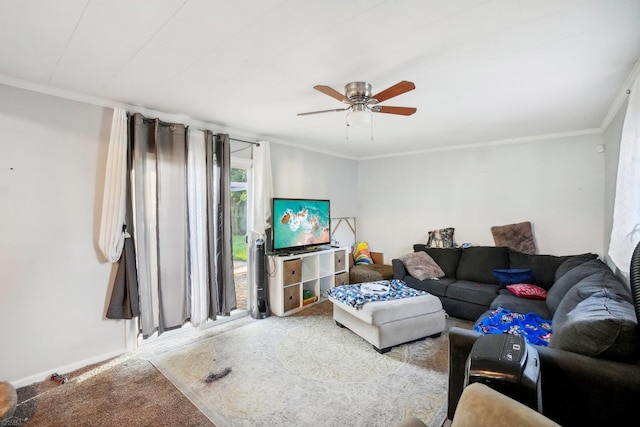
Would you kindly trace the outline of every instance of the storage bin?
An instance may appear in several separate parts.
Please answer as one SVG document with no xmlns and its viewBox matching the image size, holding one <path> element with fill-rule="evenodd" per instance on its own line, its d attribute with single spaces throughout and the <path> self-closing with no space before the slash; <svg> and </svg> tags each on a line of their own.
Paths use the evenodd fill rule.
<svg viewBox="0 0 640 427">
<path fill-rule="evenodd" d="M 300 285 L 292 285 L 294 286 L 284 287 L 284 312 L 286 312 L 300 307 L 301 295 Z"/>
<path fill-rule="evenodd" d="M 339 250 L 335 252 L 334 271 L 341 271 L 345 269 L 345 251 L 343 250 Z"/>
<path fill-rule="evenodd" d="M 343 272 L 341 273 L 335 274 L 335 283 L 334 281 L 335 286 L 348 285 L 349 283 L 349 273 L 347 272 Z"/>
<path fill-rule="evenodd" d="M 285 286 L 301 282 L 302 278 L 302 258 L 288 260 L 283 262 L 283 282 L 284 286 Z"/>
</svg>

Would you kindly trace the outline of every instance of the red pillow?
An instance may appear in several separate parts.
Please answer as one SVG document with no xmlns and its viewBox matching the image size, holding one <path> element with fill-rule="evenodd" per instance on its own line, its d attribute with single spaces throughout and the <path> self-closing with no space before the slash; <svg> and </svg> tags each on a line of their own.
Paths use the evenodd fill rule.
<svg viewBox="0 0 640 427">
<path fill-rule="evenodd" d="M 547 296 L 547 291 L 540 287 L 534 285 L 521 283 L 519 284 L 515 284 L 507 285 L 506 288 L 514 294 L 520 297 L 525 298 L 542 300 L 546 300 Z"/>
</svg>

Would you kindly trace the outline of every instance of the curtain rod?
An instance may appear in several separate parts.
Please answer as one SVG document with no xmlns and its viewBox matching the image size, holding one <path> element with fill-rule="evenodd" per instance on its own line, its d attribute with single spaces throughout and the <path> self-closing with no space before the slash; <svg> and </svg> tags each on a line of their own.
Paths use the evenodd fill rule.
<svg viewBox="0 0 640 427">
<path fill-rule="evenodd" d="M 259 148 L 260 144 L 261 143 L 256 142 L 253 142 L 239 139 L 233 138 L 230 137 L 229 139 L 233 141 L 246 143 L 258 146 Z"/>
<path fill-rule="evenodd" d="M 257 146 L 258 146 L 259 148 L 260 144 L 259 142 L 254 142 L 230 137 L 229 139 L 233 141 L 245 143 Z M 145 116 L 141 113 L 136 113 L 141 115 L 142 116 L 144 120 L 157 120 L 161 123 L 165 125 L 174 125 L 174 123 L 172 123 L 166 122 L 156 118 L 149 118 Z M 127 115 L 131 115 L 136 114 L 135 112 L 131 112 L 127 111 Z M 185 127 L 189 127 L 188 125 L 184 125 Z"/>
</svg>

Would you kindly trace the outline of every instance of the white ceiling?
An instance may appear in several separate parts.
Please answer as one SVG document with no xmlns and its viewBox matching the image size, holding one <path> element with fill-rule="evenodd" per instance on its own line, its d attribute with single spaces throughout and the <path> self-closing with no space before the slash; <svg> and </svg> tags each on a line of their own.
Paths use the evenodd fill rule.
<svg viewBox="0 0 640 427">
<path fill-rule="evenodd" d="M 245 135 L 358 158 L 600 128 L 640 59 L 640 0 L 212 0 L 0 0 L 0 82 L 17 82 L 175 114 L 215 124 L 237 136 Z M 344 111 L 300 117 L 296 113 L 345 107 L 340 102 L 313 89 L 319 83 L 341 91 L 349 81 L 368 81 L 375 93 L 404 79 L 415 83 L 416 89 L 380 104 L 418 108 L 414 116 L 373 115 L 374 142 L 369 140 L 369 129 L 351 131 L 347 141 Z"/>
</svg>

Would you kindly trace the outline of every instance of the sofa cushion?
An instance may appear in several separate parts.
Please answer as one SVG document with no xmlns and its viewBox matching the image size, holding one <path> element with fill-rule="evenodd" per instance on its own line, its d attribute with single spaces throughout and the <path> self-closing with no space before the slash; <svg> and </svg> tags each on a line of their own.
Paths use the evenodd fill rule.
<svg viewBox="0 0 640 427">
<path fill-rule="evenodd" d="M 532 269 L 498 269 L 494 271 L 494 275 L 498 281 L 498 285 L 502 288 L 506 288 L 506 286 L 512 284 L 521 283 L 536 284 Z"/>
<path fill-rule="evenodd" d="M 479 283 L 475 281 L 457 280 L 447 286 L 445 294 L 446 297 L 459 300 L 467 301 L 482 305 L 489 306 L 496 296 L 499 288 L 498 285 L 483 283 Z"/>
<path fill-rule="evenodd" d="M 440 296 L 445 296 L 447 286 L 456 280 L 451 278 L 446 278 L 431 280 L 419 280 L 409 275 L 404 277 L 404 281 L 409 287 L 420 290 L 426 291 L 433 295 Z"/>
<path fill-rule="evenodd" d="M 587 262 L 583 262 L 562 275 L 557 280 L 549 290 L 547 298 L 547 304 L 552 312 L 555 312 L 562 299 L 571 288 L 585 278 L 595 273 L 601 272 L 609 268 L 598 259 L 593 259 Z M 562 265 L 563 266 L 569 262 L 576 260 L 566 260 Z"/>
<path fill-rule="evenodd" d="M 556 270 L 554 277 L 554 282 L 556 282 L 565 274 L 572 269 L 584 263 L 592 260 L 597 259 L 597 255 L 590 253 L 583 254 L 571 256 L 566 260 L 561 263 Z"/>
<path fill-rule="evenodd" d="M 444 276 L 444 272 L 434 260 L 426 252 L 418 251 L 401 256 L 399 259 L 404 263 L 408 273 L 412 276 L 420 280 L 439 278 Z"/>
<path fill-rule="evenodd" d="M 497 280 L 492 271 L 498 269 L 509 269 L 509 253 L 507 247 L 489 247 L 479 246 L 477 247 L 469 247 L 462 250 L 456 273 L 456 278 L 460 280 L 473 281 L 481 283 L 492 284 L 497 285 Z"/>
<path fill-rule="evenodd" d="M 596 357 L 622 361 L 633 361 L 637 355 L 638 345 L 637 322 L 633 305 L 615 293 L 612 289 L 602 288 L 577 304 L 575 308 L 569 312 L 563 322 L 557 324 L 554 317 L 553 326 L 554 332 L 549 345 L 550 347 Z"/>
<path fill-rule="evenodd" d="M 503 307 L 513 312 L 526 314 L 529 313 L 535 313 L 545 319 L 552 319 L 552 314 L 543 300 L 526 299 L 517 296 L 506 290 L 500 290 L 499 295 L 494 299 L 489 307 L 493 310 Z"/>
<path fill-rule="evenodd" d="M 444 272 L 446 277 L 455 278 L 456 276 L 456 272 L 462 251 L 460 248 L 432 248 L 422 244 L 415 244 L 413 247 L 414 251 L 424 251 L 437 263 Z"/>
</svg>

